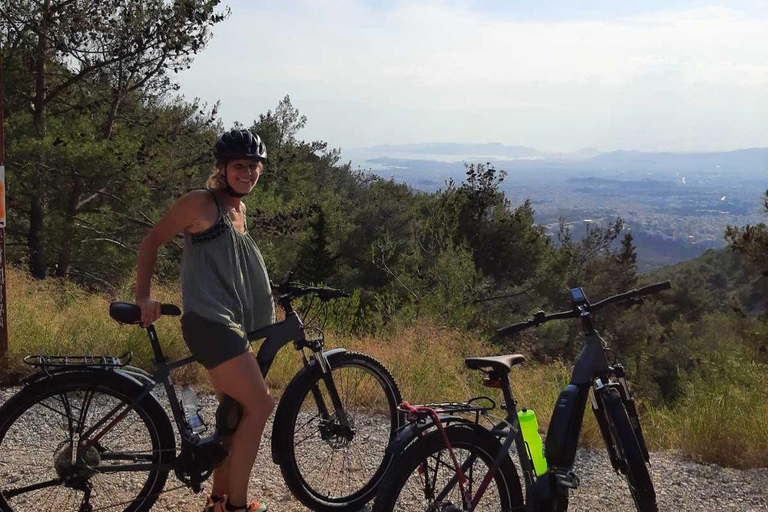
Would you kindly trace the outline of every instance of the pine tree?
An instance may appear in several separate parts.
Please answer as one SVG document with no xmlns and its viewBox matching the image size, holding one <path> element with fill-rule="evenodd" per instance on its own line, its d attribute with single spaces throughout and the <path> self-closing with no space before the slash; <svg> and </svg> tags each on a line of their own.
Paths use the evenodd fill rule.
<svg viewBox="0 0 768 512">
<path fill-rule="evenodd" d="M 325 281 L 334 274 L 335 258 L 330 252 L 328 238 L 328 229 L 324 211 L 322 207 L 318 207 L 317 215 L 311 220 L 309 225 L 311 230 L 310 238 L 301 251 L 297 271 L 297 276 L 302 282 L 317 283 L 327 282 Z"/>
<path fill-rule="evenodd" d="M 621 284 L 620 289 L 628 290 L 636 285 L 637 281 L 637 258 L 636 249 L 633 243 L 633 237 L 630 233 L 626 233 L 621 242 L 621 249 L 616 255 L 616 261 L 618 265 L 620 274 L 617 277 Z"/>
</svg>

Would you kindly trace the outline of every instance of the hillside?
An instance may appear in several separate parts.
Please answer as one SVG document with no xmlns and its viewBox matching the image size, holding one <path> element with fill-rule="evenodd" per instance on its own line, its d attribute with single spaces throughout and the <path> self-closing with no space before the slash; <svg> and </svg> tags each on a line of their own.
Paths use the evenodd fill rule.
<svg viewBox="0 0 768 512">
<path fill-rule="evenodd" d="M 633 233 L 637 247 L 639 269 L 646 271 L 693 258 L 709 249 L 725 247 L 723 235 L 726 227 L 757 223 L 763 220 L 761 193 L 766 189 L 764 174 L 768 164 L 768 149 L 758 148 L 727 152 L 697 153 L 648 153 L 632 151 L 616 151 L 608 153 L 580 152 L 568 155 L 549 155 L 527 148 L 528 152 L 512 158 L 504 156 L 506 152 L 513 154 L 519 147 L 498 145 L 426 145 L 376 147 L 345 152 L 355 165 L 370 169 L 378 175 L 408 184 L 416 189 L 433 192 L 445 187 L 448 180 L 463 181 L 464 162 L 489 162 L 498 169 L 507 171 L 507 176 L 501 188 L 514 205 L 530 199 L 534 208 L 537 222 L 545 224 L 553 234 L 560 218 L 579 230 L 585 222 L 604 224 L 618 216 L 624 219 Z M 438 148 L 444 153 L 433 154 Z"/>
<path fill-rule="evenodd" d="M 684 287 L 694 289 L 696 293 L 702 297 L 701 309 L 708 313 L 718 312 L 725 313 L 733 312 L 754 316 L 764 314 L 768 308 L 768 277 L 763 276 L 746 266 L 741 255 L 727 248 L 716 250 L 707 250 L 702 255 L 687 261 L 657 269 L 644 275 L 648 280 L 655 281 L 670 279 L 675 287 L 679 289 Z"/>
</svg>

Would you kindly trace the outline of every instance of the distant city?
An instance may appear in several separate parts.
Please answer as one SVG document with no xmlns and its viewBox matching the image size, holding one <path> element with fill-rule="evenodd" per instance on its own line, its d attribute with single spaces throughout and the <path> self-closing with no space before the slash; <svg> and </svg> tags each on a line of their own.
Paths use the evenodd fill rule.
<svg viewBox="0 0 768 512">
<path fill-rule="evenodd" d="M 636 241 L 639 270 L 645 271 L 696 257 L 707 249 L 724 247 L 723 233 L 727 225 L 741 225 L 768 222 L 763 210 L 763 196 L 768 186 L 768 148 L 747 149 L 728 152 L 696 153 L 648 153 L 629 151 L 600 152 L 591 148 L 568 154 L 546 154 L 531 148 L 498 144 L 435 144 L 391 145 L 343 151 L 342 158 L 357 168 L 366 169 L 385 178 L 405 183 L 416 189 L 432 192 L 445 187 L 447 180 L 464 181 L 465 163 L 488 163 L 508 173 L 501 187 L 514 206 L 530 198 L 536 213 L 536 220 L 554 234 L 562 217 L 578 238 L 588 224 L 605 225 L 619 215 Z"/>
</svg>

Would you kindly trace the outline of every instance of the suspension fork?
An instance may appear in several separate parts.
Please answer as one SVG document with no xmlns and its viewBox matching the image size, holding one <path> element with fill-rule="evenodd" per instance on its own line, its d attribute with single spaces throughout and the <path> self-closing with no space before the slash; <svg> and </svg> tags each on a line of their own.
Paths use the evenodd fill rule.
<svg viewBox="0 0 768 512">
<path fill-rule="evenodd" d="M 597 421 L 601 435 L 604 440 L 611 464 L 614 470 L 618 471 L 620 465 L 618 453 L 617 453 L 611 436 L 606 413 L 601 394 L 605 391 L 605 385 L 601 379 L 596 379 L 590 394 L 592 410 Z"/>
<path fill-rule="evenodd" d="M 640 423 L 636 405 L 634 400 L 631 394 L 626 380 L 624 367 L 620 364 L 616 364 L 613 366 L 609 367 L 609 371 L 614 375 L 619 386 L 619 392 L 628 415 L 629 420 L 637 438 L 644 457 L 645 461 L 649 463 L 649 454 Z"/>
<path fill-rule="evenodd" d="M 311 387 L 310 391 L 318 409 L 323 420 L 327 420 L 330 416 L 324 400 L 323 400 L 321 392 L 317 383 L 314 383 Z M 303 349 L 299 350 L 302 362 L 305 367 L 309 365 L 310 362 L 305 353 Z"/>
<path fill-rule="evenodd" d="M 329 362 L 322 351 L 314 352 L 314 358 L 321 370 L 322 374 L 322 378 L 325 384 L 329 394 L 338 420 L 342 426 L 346 429 L 350 428 L 349 420 L 346 414 L 332 375 L 332 370 Z M 325 403 L 322 407 L 325 408 Z"/>
<path fill-rule="evenodd" d="M 350 429 L 350 424 L 346 414 L 332 375 L 332 369 L 328 360 L 322 350 L 322 345 L 318 344 L 311 344 L 305 341 L 304 345 L 313 351 L 312 357 L 319 368 L 321 372 L 321 376 L 330 397 L 333 409 L 340 424 L 346 429 Z M 323 397 L 318 382 L 313 384 L 310 390 L 319 412 L 323 420 L 329 420 L 331 413 Z M 304 350 L 300 350 L 303 365 L 308 366 L 310 362 Z"/>
</svg>

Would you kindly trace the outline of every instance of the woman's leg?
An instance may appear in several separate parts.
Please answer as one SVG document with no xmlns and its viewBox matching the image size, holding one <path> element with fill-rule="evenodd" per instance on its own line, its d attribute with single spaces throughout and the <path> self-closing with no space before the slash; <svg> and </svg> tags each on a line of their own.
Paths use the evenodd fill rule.
<svg viewBox="0 0 768 512">
<path fill-rule="evenodd" d="M 211 493 L 212 496 L 221 497 L 229 494 L 229 470 L 230 458 L 229 456 L 213 471 L 213 481 Z M 212 383 L 217 399 L 220 403 L 224 394 Z"/>
<path fill-rule="evenodd" d="M 232 439 L 230 455 L 227 462 L 227 485 L 220 481 L 224 475 L 220 475 L 218 481 L 214 481 L 214 490 L 226 490 L 231 504 L 241 505 L 247 503 L 247 493 L 250 474 L 259 448 L 264 427 L 274 407 L 275 402 L 268 389 L 253 354 L 249 351 L 208 370 L 213 387 L 218 392 L 227 394 L 237 401 L 243 408 L 243 415 Z"/>
</svg>

